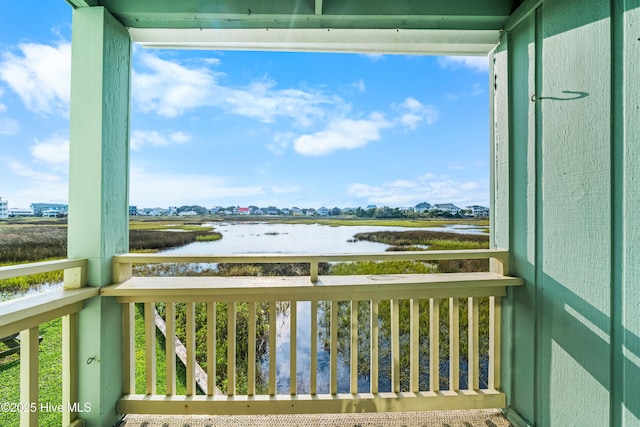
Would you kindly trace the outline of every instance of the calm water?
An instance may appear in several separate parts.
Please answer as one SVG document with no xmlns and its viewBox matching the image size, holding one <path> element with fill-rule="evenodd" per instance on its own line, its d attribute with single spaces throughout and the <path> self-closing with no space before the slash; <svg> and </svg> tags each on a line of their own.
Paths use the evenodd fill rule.
<svg viewBox="0 0 640 427">
<path fill-rule="evenodd" d="M 224 236 L 221 240 L 212 242 L 198 242 L 162 252 L 174 254 L 208 254 L 289 253 L 367 253 L 384 252 L 390 245 L 365 241 L 353 242 L 353 237 L 356 233 L 382 231 L 400 231 L 421 229 L 425 230 L 467 233 L 486 233 L 486 229 L 465 225 L 453 225 L 448 227 L 428 228 L 387 227 L 383 226 L 340 226 L 334 227 L 316 224 L 293 224 L 247 223 L 221 223 L 209 224 Z M 297 361 L 296 381 L 299 393 L 308 393 L 310 383 L 310 302 L 298 302 L 297 339 L 296 345 Z M 287 394 L 289 390 L 290 342 L 290 319 L 288 310 L 277 315 L 276 364 L 277 392 Z M 329 393 L 329 367 L 330 353 L 324 351 L 322 340 L 318 339 L 318 363 L 317 384 L 319 393 Z M 349 355 L 338 354 L 338 392 L 345 393 L 349 391 Z M 382 356 L 379 362 L 379 391 L 391 391 L 389 358 Z M 365 392 L 369 389 L 369 375 L 359 375 L 359 389 Z M 388 347 L 387 338 L 380 336 L 380 347 Z M 263 372 L 268 376 L 268 359 L 263 364 Z M 319 306 L 318 317 L 324 316 Z M 428 382 L 428 376 L 420 379 Z"/>
<path fill-rule="evenodd" d="M 197 242 L 178 248 L 167 250 L 162 253 L 169 254 L 238 254 L 261 253 L 352 253 L 383 252 L 390 246 L 385 244 L 365 241 L 352 242 L 353 236 L 358 233 L 381 231 L 427 230 L 466 233 L 485 233 L 484 229 L 466 225 L 453 225 L 448 227 L 426 228 L 417 228 L 374 226 L 330 226 L 315 224 L 283 224 L 261 223 L 217 223 L 209 225 L 224 236 L 221 240 L 212 242 Z"/>
</svg>

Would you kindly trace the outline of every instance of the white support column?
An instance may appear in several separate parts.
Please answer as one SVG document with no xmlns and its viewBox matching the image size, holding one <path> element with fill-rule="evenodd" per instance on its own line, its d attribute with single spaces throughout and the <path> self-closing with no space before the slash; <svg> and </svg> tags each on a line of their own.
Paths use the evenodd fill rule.
<svg viewBox="0 0 640 427">
<path fill-rule="evenodd" d="M 68 250 L 69 258 L 89 258 L 87 285 L 100 287 L 112 283 L 111 256 L 128 251 L 129 116 L 131 65 L 131 41 L 125 28 L 102 7 L 84 7 L 73 10 L 70 152 Z M 90 426 L 112 426 L 120 418 L 115 406 L 122 392 L 122 343 L 121 308 L 114 298 L 97 297 L 88 301 L 78 320 L 78 396 L 80 404 L 89 403 L 91 410 L 80 415 Z"/>
</svg>

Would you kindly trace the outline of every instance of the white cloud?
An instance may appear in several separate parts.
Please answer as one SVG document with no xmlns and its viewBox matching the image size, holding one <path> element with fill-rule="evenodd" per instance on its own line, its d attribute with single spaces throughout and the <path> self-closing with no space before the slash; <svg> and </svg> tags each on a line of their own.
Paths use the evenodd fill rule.
<svg viewBox="0 0 640 427">
<path fill-rule="evenodd" d="M 5 53 L 0 64 L 0 77 L 20 97 L 26 108 L 37 113 L 68 115 L 70 92 L 71 49 L 70 43 L 62 43 L 56 46 L 32 43 L 23 43 L 18 46 L 20 53 L 16 54 L 9 52 Z"/>
<path fill-rule="evenodd" d="M 366 91 L 366 87 L 365 82 L 361 79 L 357 81 L 352 83 L 351 87 L 355 89 L 356 91 L 360 93 L 364 93 Z"/>
<path fill-rule="evenodd" d="M 135 130 L 131 133 L 130 140 L 130 145 L 132 150 L 140 150 L 145 145 L 149 145 L 157 147 L 160 146 L 167 146 L 173 144 L 184 144 L 191 140 L 191 136 L 183 132 L 175 132 L 171 133 L 166 136 L 156 131 L 149 131 Z"/>
<path fill-rule="evenodd" d="M 17 134 L 20 128 L 20 123 L 16 120 L 9 118 L 0 118 L 0 135 L 13 135 Z"/>
<path fill-rule="evenodd" d="M 61 180 L 61 179 L 58 175 L 37 171 L 25 165 L 18 161 L 14 160 L 9 160 L 8 165 L 12 172 L 21 177 L 27 178 L 41 183 L 52 182 L 57 182 Z"/>
<path fill-rule="evenodd" d="M 330 105 L 334 108 L 345 103 L 341 98 L 320 93 L 293 89 L 276 89 L 276 82 L 266 79 L 253 82 L 244 87 L 227 87 L 218 82 L 225 75 L 205 67 L 193 68 L 160 58 L 148 53 L 142 53 L 139 60 L 145 71 L 135 70 L 134 75 L 133 94 L 136 105 L 144 112 L 152 112 L 165 117 L 175 117 L 200 107 L 217 107 L 237 115 L 257 119 L 264 122 L 272 122 L 278 117 L 287 117 L 293 120 L 295 124 L 303 127 L 312 125 L 325 116 L 324 106 Z M 218 65 L 218 61 L 211 64 Z"/>
<path fill-rule="evenodd" d="M 202 174 L 175 173 L 165 172 L 160 173 L 150 172 L 138 167 L 132 167 L 130 175 L 130 200 L 132 204 L 143 206 L 168 206 L 192 204 L 196 201 L 203 203 L 229 197 L 236 199 L 260 195 L 267 192 L 263 186 L 241 186 L 233 185 L 231 179 Z"/>
<path fill-rule="evenodd" d="M 372 185 L 360 183 L 352 183 L 347 188 L 347 194 L 364 200 L 368 203 L 393 206 L 414 205 L 423 201 L 427 201 L 431 203 L 454 203 L 461 207 L 476 203 L 485 204 L 489 199 L 487 184 L 474 181 L 458 181 L 445 177 L 437 177 L 431 174 L 427 174 L 412 180 L 399 180 L 379 185 Z"/>
<path fill-rule="evenodd" d="M 5 104 L 1 103 L 0 104 L 0 113 L 3 113 L 7 111 L 7 108 Z M 5 91 L 4 90 L 1 86 L 0 88 L 0 97 L 2 97 Z"/>
<path fill-rule="evenodd" d="M 273 138 L 273 142 L 266 145 L 267 149 L 268 149 L 276 155 L 279 156 L 283 155 L 286 151 L 292 140 L 294 139 L 295 135 L 289 131 L 285 133 L 276 133 Z"/>
<path fill-rule="evenodd" d="M 386 120 L 382 114 L 378 113 L 372 113 L 369 118 L 357 120 L 341 118 L 333 121 L 329 123 L 326 130 L 320 131 L 313 134 L 299 136 L 294 142 L 294 150 L 300 154 L 310 156 L 316 156 L 327 155 L 336 150 L 362 148 L 371 142 L 376 141 L 380 139 L 380 130 L 391 127 L 393 125 Z"/>
<path fill-rule="evenodd" d="M 398 120 L 401 125 L 406 127 L 414 131 L 421 123 L 432 124 L 439 118 L 439 113 L 435 107 L 431 105 L 425 105 L 414 98 L 409 97 L 401 104 L 392 106 L 400 113 Z"/>
<path fill-rule="evenodd" d="M 487 56 L 446 56 L 442 57 L 439 57 L 437 62 L 439 66 L 445 69 L 456 69 L 465 68 L 475 72 L 487 72 L 489 68 L 489 61 Z"/>
<path fill-rule="evenodd" d="M 55 137 L 41 141 L 37 139 L 35 140 L 35 144 L 29 147 L 32 156 L 38 160 L 47 163 L 58 165 L 67 165 L 69 161 L 69 140 Z"/>
<path fill-rule="evenodd" d="M 139 55 L 141 65 L 147 72 L 139 71 L 134 68 L 133 77 L 133 96 L 137 106 L 144 112 L 154 112 L 161 116 L 168 117 L 174 117 L 184 114 L 185 111 L 209 104 L 213 95 L 210 90 L 216 85 L 216 74 L 206 68 L 191 69 L 170 61 L 161 59 L 151 54 L 143 53 Z"/>
</svg>

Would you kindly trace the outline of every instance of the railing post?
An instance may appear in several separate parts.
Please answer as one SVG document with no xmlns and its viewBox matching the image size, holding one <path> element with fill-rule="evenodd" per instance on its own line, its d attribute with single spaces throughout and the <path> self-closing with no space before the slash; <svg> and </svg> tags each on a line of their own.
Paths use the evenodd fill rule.
<svg viewBox="0 0 640 427">
<path fill-rule="evenodd" d="M 127 280 L 132 277 L 132 263 L 122 263 L 114 260 L 112 264 L 112 283 L 121 283 Z"/>
<path fill-rule="evenodd" d="M 39 373 L 39 327 L 37 326 L 20 332 L 20 401 L 23 409 L 20 413 L 20 427 L 34 427 L 38 425 L 39 402 L 38 397 Z"/>
<path fill-rule="evenodd" d="M 310 278 L 311 282 L 315 283 L 318 281 L 319 267 L 319 263 L 316 261 L 311 261 L 310 264 Z"/>
<path fill-rule="evenodd" d="M 86 286 L 87 282 L 87 266 L 85 266 L 72 268 L 64 270 L 64 277 L 63 281 L 65 289 L 73 289 L 80 288 Z"/>
<path fill-rule="evenodd" d="M 62 402 L 63 406 L 62 421 L 64 426 L 68 426 L 78 418 L 77 413 L 71 412 L 69 410 L 71 406 L 79 402 L 78 395 L 77 372 L 78 361 L 77 352 L 77 313 L 73 313 L 62 317 L 62 377 L 63 389 Z"/>
<path fill-rule="evenodd" d="M 491 257 L 489 260 L 490 270 L 491 272 L 505 276 L 507 276 L 510 274 L 509 265 L 509 257 L 508 252 L 507 254 L 496 256 Z"/>
</svg>

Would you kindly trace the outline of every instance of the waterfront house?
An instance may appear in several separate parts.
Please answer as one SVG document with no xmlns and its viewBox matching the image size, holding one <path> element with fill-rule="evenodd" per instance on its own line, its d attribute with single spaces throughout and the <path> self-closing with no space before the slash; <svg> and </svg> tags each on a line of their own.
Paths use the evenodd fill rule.
<svg viewBox="0 0 640 427">
<path fill-rule="evenodd" d="M 320 216 L 327 216 L 331 215 L 331 210 L 325 207 L 321 207 L 315 212 Z"/>
<path fill-rule="evenodd" d="M 63 376 L 65 402 L 90 403 L 92 412 L 64 411 L 64 426 L 111 427 L 126 413 L 219 413 L 361 412 L 365 411 L 500 408 L 515 426 L 639 426 L 640 422 L 640 114 L 640 44 L 639 40 L 640 0 L 473 0 L 457 2 L 294 0 L 268 2 L 208 1 L 176 1 L 66 0 L 73 8 L 68 250 L 70 260 L 0 268 L 0 279 L 51 269 L 65 270 L 65 290 L 27 298 L 25 302 L 0 305 L 0 337 L 21 331 L 21 394 L 23 403 L 38 402 L 38 324 L 63 316 Z M 456 276 L 442 275 L 456 285 L 438 288 L 400 284 L 407 293 L 432 289 L 429 302 L 448 297 L 453 308 L 462 297 L 473 315 L 478 293 L 491 288 L 490 385 L 482 390 L 471 380 L 466 390 L 440 390 L 435 382 L 425 390 L 357 393 L 338 394 L 336 388 L 324 396 L 275 395 L 236 395 L 232 387 L 226 396 L 196 395 L 192 361 L 187 363 L 187 393 L 177 396 L 169 383 L 168 394 L 155 393 L 155 346 L 148 345 L 144 395 L 134 393 L 133 302 L 143 303 L 150 319 L 154 303 L 163 298 L 192 305 L 213 296 L 207 286 L 160 290 L 154 278 L 138 281 L 144 292 L 136 290 L 130 277 L 132 262 L 164 262 L 165 258 L 143 254 L 128 254 L 129 134 L 131 96 L 131 54 L 133 42 L 143 47 L 234 49 L 489 56 L 490 132 L 490 250 L 437 256 L 491 257 L 491 270 L 464 283 Z M 238 298 L 319 298 L 327 286 L 318 286 L 318 258 L 308 257 L 310 280 L 296 282 L 307 291 L 304 296 L 282 295 L 263 278 L 250 284 L 265 294 L 243 291 Z M 21 412 L 22 426 L 37 425 L 37 411 Z M 378 298 L 353 292 L 327 298 L 362 299 Z M 477 328 L 471 323 L 469 352 L 473 355 Z M 365 293 L 387 292 L 380 280 Z M 333 292 L 362 282 L 347 277 L 350 283 L 333 286 Z M 149 321 L 145 329 L 152 343 L 156 327 Z M 483 286 L 482 277 L 507 285 Z M 168 378 L 175 378 L 174 364 L 167 363 Z M 179 278 L 167 278 L 175 286 L 188 283 Z M 403 277 L 380 277 L 387 285 Z M 200 262 L 217 262 L 217 258 L 197 258 Z M 234 319 L 234 304 L 229 305 L 229 319 Z M 186 326 L 190 338 L 196 335 L 193 327 Z M 430 317 L 437 319 L 438 309 L 430 309 Z M 431 333 L 441 332 L 436 321 Z"/>
<path fill-rule="evenodd" d="M 33 203 L 29 206 L 33 211 L 35 216 L 43 216 L 44 211 L 49 211 L 48 216 L 52 216 L 51 211 L 62 214 L 66 213 L 68 209 L 68 205 L 64 204 L 39 203 Z"/>
<path fill-rule="evenodd" d="M 478 217 L 489 217 L 490 212 L 488 208 L 483 206 L 475 205 L 469 205 L 471 206 L 466 206 L 465 210 L 469 211 L 471 212 L 467 215 L 469 216 Z"/>
<path fill-rule="evenodd" d="M 457 215 L 460 210 L 460 208 L 453 204 L 449 203 L 445 203 L 443 204 L 434 204 L 431 208 L 431 210 L 434 210 L 446 212 L 450 213 L 452 215 Z"/>
<path fill-rule="evenodd" d="M 418 203 L 415 207 L 415 211 L 420 213 L 429 211 L 431 208 L 431 204 L 426 202 L 420 202 L 422 203 Z"/>
<path fill-rule="evenodd" d="M 1 197 L 0 198 L 0 219 L 4 219 L 8 218 L 9 215 L 8 200 Z"/>
</svg>

